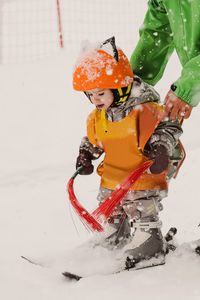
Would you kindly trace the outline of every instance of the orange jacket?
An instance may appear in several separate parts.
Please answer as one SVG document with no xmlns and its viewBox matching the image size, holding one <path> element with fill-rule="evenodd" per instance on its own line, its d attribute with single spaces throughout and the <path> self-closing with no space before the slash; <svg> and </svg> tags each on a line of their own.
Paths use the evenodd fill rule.
<svg viewBox="0 0 200 300">
<path fill-rule="evenodd" d="M 135 169 L 148 159 L 144 153 L 144 148 L 148 140 L 161 120 L 163 115 L 162 112 L 163 108 L 153 101 L 136 106 L 123 120 L 117 122 L 113 122 L 106 120 L 107 134 L 102 126 L 101 113 L 96 108 L 89 116 L 87 122 L 87 134 L 90 142 L 97 147 L 103 148 L 105 152 L 105 156 L 103 162 L 98 167 L 97 172 L 101 177 L 101 185 L 106 188 L 114 190 L 122 181 L 125 178 Z M 166 179 L 167 171 L 165 171 L 160 174 L 149 174 L 145 173 L 132 187 L 133 190 L 160 189 L 167 189 L 167 184 Z"/>
</svg>

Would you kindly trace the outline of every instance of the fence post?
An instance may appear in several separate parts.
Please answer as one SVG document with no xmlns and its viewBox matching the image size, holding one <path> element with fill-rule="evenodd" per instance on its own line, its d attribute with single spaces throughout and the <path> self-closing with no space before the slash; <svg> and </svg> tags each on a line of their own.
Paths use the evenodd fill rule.
<svg viewBox="0 0 200 300">
<path fill-rule="evenodd" d="M 62 28 L 61 17 L 60 6 L 60 2 L 59 0 L 55 0 L 57 1 L 57 8 L 58 22 L 59 38 L 59 42 L 62 49 L 64 46 L 63 39 Z"/>
</svg>

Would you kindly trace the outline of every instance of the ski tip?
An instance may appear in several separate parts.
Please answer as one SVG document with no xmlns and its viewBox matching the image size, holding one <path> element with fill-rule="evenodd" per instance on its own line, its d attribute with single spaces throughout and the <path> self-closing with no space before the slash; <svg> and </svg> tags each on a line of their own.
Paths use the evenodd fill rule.
<svg viewBox="0 0 200 300">
<path fill-rule="evenodd" d="M 43 264 L 40 263 L 29 258 L 25 256 L 22 256 L 21 254 L 21 258 L 26 261 L 34 265 L 38 266 L 43 267 Z"/>
<path fill-rule="evenodd" d="M 67 278 L 71 280 L 74 280 L 78 281 L 83 277 L 69 272 L 63 272 L 62 275 Z"/>
</svg>

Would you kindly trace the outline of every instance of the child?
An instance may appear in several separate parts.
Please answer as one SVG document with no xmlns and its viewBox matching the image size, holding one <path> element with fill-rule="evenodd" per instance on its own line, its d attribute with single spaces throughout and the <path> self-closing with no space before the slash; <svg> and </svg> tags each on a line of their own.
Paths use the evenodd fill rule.
<svg viewBox="0 0 200 300">
<path fill-rule="evenodd" d="M 76 64 L 73 76 L 73 86 L 75 90 L 84 92 L 87 97 L 96 108 L 89 116 L 87 122 L 87 136 L 82 139 L 76 165 L 77 169 L 80 165 L 85 166 L 79 174 L 88 175 L 93 172 L 92 160 L 98 159 L 104 152 L 105 156 L 103 161 L 98 167 L 97 172 L 101 177 L 98 199 L 101 202 L 135 169 L 148 159 L 152 159 L 154 163 L 146 173 L 136 182 L 109 219 L 109 223 L 117 230 L 106 239 L 107 246 L 122 247 L 124 268 L 129 269 L 137 266 L 139 262 L 144 262 L 150 265 L 164 264 L 166 250 L 161 231 L 161 223 L 158 216 L 159 212 L 162 208 L 161 201 L 167 194 L 167 181 L 175 174 L 178 164 L 182 158 L 181 150 L 178 139 L 182 132 L 181 127 L 177 121 L 162 120 L 163 108 L 159 102 L 159 96 L 152 87 L 145 83 L 138 77 L 134 76 L 129 62 L 122 50 L 116 47 L 114 36 L 93 49 L 86 49 Z M 153 262 L 149 259 L 153 258 Z"/>
</svg>

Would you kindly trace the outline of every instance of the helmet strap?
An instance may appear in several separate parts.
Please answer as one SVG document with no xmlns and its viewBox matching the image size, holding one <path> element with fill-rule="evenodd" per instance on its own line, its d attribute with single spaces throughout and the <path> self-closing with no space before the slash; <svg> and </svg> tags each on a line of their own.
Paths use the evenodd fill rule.
<svg viewBox="0 0 200 300">
<path fill-rule="evenodd" d="M 116 89 L 111 89 L 112 92 L 114 97 L 114 100 L 111 106 L 112 107 L 117 107 L 124 103 L 126 101 L 127 101 L 130 95 L 132 86 L 132 82 L 129 86 Z"/>
</svg>

